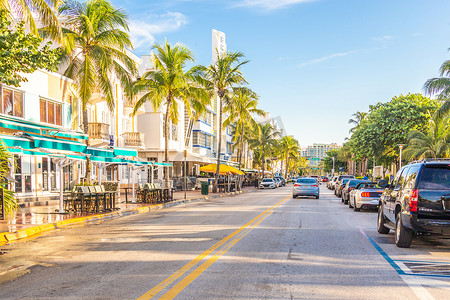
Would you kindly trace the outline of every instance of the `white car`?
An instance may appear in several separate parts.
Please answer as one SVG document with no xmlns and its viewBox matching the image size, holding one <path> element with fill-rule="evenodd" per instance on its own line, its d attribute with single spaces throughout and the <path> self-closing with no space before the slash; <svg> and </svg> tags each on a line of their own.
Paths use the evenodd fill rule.
<svg viewBox="0 0 450 300">
<path fill-rule="evenodd" d="M 374 182 L 362 182 L 357 185 L 352 191 L 350 191 L 348 204 L 349 208 L 353 208 L 355 212 L 356 211 L 360 211 L 361 208 L 366 209 L 377 209 L 382 194 L 384 189 L 380 187 Z"/>
<path fill-rule="evenodd" d="M 276 187 L 276 183 L 274 179 L 272 178 L 265 178 L 260 182 L 259 187 L 259 188 L 264 189 L 268 188 L 275 189 Z"/>
</svg>

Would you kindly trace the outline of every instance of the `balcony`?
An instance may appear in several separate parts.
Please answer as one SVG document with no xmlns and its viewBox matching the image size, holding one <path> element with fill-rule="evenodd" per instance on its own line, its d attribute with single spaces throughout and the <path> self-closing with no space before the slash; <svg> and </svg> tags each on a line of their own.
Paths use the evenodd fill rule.
<svg viewBox="0 0 450 300">
<path fill-rule="evenodd" d="M 88 134 L 89 136 L 89 142 L 90 146 L 100 147 L 101 146 L 109 145 L 110 143 L 110 135 L 109 130 L 110 126 L 109 124 L 99 123 L 90 123 L 88 124 L 89 130 Z"/>
<path fill-rule="evenodd" d="M 124 114 L 125 116 L 129 116 L 133 111 L 136 103 L 138 99 L 136 96 L 134 99 L 128 99 L 124 100 Z M 145 112 L 144 107 L 145 106 L 141 106 L 136 113 L 136 115 L 142 114 Z"/>
<path fill-rule="evenodd" d="M 141 148 L 145 148 L 144 141 L 144 135 L 143 133 L 135 132 L 127 132 L 123 134 L 124 147 Z"/>
</svg>

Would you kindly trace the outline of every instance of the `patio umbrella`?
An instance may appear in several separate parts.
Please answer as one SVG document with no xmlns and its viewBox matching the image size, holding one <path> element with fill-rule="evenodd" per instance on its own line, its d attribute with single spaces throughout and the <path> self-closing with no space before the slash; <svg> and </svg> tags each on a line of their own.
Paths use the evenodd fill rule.
<svg viewBox="0 0 450 300">
<path fill-rule="evenodd" d="M 211 164 L 207 165 L 200 167 L 200 171 L 208 173 L 215 173 L 217 169 L 217 164 Z M 221 175 L 225 175 L 231 172 L 226 168 L 227 166 L 221 164 L 219 168 L 219 172 Z"/>
<path fill-rule="evenodd" d="M 241 175 L 245 175 L 244 173 L 236 168 L 227 165 L 221 164 L 219 168 L 219 172 L 221 175 L 232 174 Z M 210 164 L 202 167 L 200 167 L 200 171 L 206 172 L 209 173 L 215 173 L 217 169 L 217 164 Z"/>
</svg>

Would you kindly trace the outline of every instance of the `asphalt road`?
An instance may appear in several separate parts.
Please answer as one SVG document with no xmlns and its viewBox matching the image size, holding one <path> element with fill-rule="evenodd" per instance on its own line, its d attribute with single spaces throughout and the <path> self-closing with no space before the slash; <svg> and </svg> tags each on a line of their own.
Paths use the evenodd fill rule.
<svg viewBox="0 0 450 300">
<path fill-rule="evenodd" d="M 3 246 L 4 254 L 0 255 L 0 299 L 150 299 L 256 299 L 450 299 L 450 244 L 444 241 L 432 242 L 421 239 L 414 241 L 413 248 L 399 249 L 393 243 L 393 233 L 383 237 L 376 232 L 376 212 L 353 212 L 322 185 L 320 200 L 309 198 L 292 199 L 290 186 L 274 190 L 259 191 L 228 198 L 219 198 L 106 221 L 101 224 L 84 227 L 58 230 L 31 240 Z"/>
</svg>

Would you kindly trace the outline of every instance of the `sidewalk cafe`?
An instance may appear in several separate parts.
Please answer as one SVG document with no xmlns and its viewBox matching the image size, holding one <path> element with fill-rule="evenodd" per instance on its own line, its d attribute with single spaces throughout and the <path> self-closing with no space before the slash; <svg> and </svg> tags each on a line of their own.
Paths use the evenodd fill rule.
<svg viewBox="0 0 450 300">
<path fill-rule="evenodd" d="M 218 179 L 218 192 L 231 192 L 237 190 L 239 190 L 242 185 L 242 177 L 245 173 L 234 167 L 220 163 L 219 168 L 219 172 L 220 176 Z M 217 170 L 217 164 L 210 164 L 199 168 L 201 169 L 199 170 L 206 173 L 215 174 Z"/>
<path fill-rule="evenodd" d="M 127 168 L 130 173 L 139 169 L 143 169 L 153 175 L 154 168 L 171 166 L 171 164 L 143 161 L 139 160 L 136 150 L 114 147 L 104 148 L 89 147 L 77 140 L 87 140 L 87 136 L 81 133 L 41 132 L 42 134 L 15 132 L 11 135 L 0 134 L 0 138 L 13 156 L 11 160 L 12 169 L 10 187 L 23 202 L 30 201 L 38 201 L 42 198 L 46 199 L 52 197 L 59 200 L 59 212 L 75 211 L 90 212 L 110 211 L 115 209 L 116 200 L 120 194 L 119 184 L 112 185 L 102 182 L 102 171 L 108 168 L 118 172 L 118 167 Z M 172 200 L 172 192 L 170 187 L 161 187 L 154 184 L 152 175 L 149 185 L 138 189 L 135 194 L 134 188 L 137 183 L 129 179 L 135 176 L 128 176 L 128 187 L 133 186 L 132 201 L 153 202 L 164 202 Z M 82 177 L 85 173 L 87 162 L 91 164 L 91 179 L 83 181 Z"/>
</svg>

